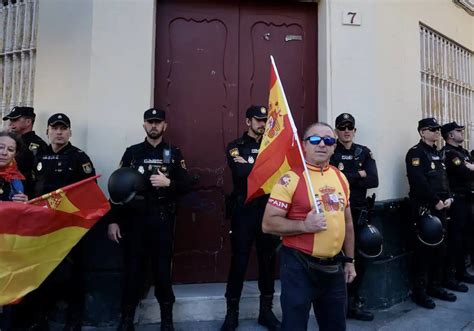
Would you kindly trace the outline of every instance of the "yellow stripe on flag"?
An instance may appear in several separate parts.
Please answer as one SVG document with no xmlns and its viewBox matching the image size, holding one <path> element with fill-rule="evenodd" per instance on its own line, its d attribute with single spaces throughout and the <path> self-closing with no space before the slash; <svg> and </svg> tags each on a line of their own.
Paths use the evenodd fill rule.
<svg viewBox="0 0 474 331">
<path fill-rule="evenodd" d="M 2 262 L 0 268 L 0 305 L 8 304 L 22 297 L 38 287 L 57 265 L 61 262 L 71 249 L 88 230 L 80 227 L 69 227 L 38 237 L 34 237 L 4 234 L 0 234 L 0 254 L 2 257 Z"/>
<path fill-rule="evenodd" d="M 278 170 L 269 177 L 262 186 L 262 188 L 265 193 L 266 194 L 270 194 L 272 189 L 275 184 L 283 174 L 290 170 L 290 166 L 286 157 L 285 157 L 284 161 Z"/>
</svg>

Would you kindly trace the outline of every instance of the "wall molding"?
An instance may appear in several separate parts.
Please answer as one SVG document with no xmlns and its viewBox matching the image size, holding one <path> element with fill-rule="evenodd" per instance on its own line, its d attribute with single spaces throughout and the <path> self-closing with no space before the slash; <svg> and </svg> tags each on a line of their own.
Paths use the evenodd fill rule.
<svg viewBox="0 0 474 331">
<path fill-rule="evenodd" d="M 471 15 L 474 16 L 474 0 L 453 0 L 454 3 L 461 7 L 467 12 Z"/>
</svg>

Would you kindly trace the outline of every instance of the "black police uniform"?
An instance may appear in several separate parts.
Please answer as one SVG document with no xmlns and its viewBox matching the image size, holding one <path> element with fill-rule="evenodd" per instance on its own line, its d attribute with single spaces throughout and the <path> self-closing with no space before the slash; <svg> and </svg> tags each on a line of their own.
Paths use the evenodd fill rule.
<svg viewBox="0 0 474 331">
<path fill-rule="evenodd" d="M 16 157 L 17 164 L 20 171 L 25 177 L 25 193 L 28 197 L 32 197 L 34 194 L 34 189 L 33 174 L 35 159 L 37 154 L 42 152 L 46 150 L 47 145 L 40 137 L 36 135 L 34 131 L 30 131 L 22 135 L 21 138 L 23 143 L 21 148 L 19 152 Z"/>
<path fill-rule="evenodd" d="M 175 222 L 174 214 L 176 197 L 181 194 L 189 192 L 191 188 L 191 180 L 186 168 L 180 149 L 163 141 L 155 147 L 145 139 L 145 141 L 127 148 L 121 160 L 121 167 L 131 167 L 141 173 L 146 179 L 147 187 L 144 192 L 140 192 L 117 218 L 123 230 L 124 260 L 124 272 L 122 306 L 122 318 L 131 317 L 133 320 L 133 315 L 138 304 L 145 279 L 145 270 L 147 258 L 151 259 L 155 295 L 163 311 L 164 304 L 171 308 L 175 298 L 172 288 L 171 271 Z M 152 174 L 157 174 L 158 170 L 171 180 L 169 188 L 156 188 L 152 186 L 149 179 Z"/>
<path fill-rule="evenodd" d="M 72 249 L 65 258 L 36 291 L 31 293 L 31 298 L 27 298 L 26 303 L 32 302 L 39 319 L 45 318 L 53 306 L 58 297 L 63 297 L 68 304 L 66 322 L 72 325 L 81 325 L 84 305 L 84 255 L 83 240 L 80 240 Z M 34 187 L 34 196 L 39 196 L 90 177 L 95 176 L 95 170 L 92 162 L 85 152 L 68 142 L 65 146 L 55 153 L 50 145 L 43 151 L 39 151 L 35 159 L 33 171 Z M 43 323 L 37 319 L 37 323 Z"/>
<path fill-rule="evenodd" d="M 367 209 L 367 202 L 366 197 L 368 189 L 378 187 L 378 174 L 375 160 L 373 158 L 370 149 L 365 146 L 353 143 L 349 149 L 346 149 L 344 145 L 338 141 L 333 155 L 331 158 L 330 163 L 344 173 L 349 182 L 350 190 L 350 204 L 354 226 L 355 235 L 356 239 L 359 228 L 358 221 L 362 210 Z M 348 284 L 348 296 L 351 307 L 360 303 L 359 290 L 363 280 L 366 268 L 366 260 L 358 253 L 356 248 L 357 257 L 355 265 L 357 276 L 352 283 Z M 359 173 L 362 169 L 367 173 L 367 177 L 361 177 Z M 354 246 L 357 248 L 357 241 Z"/>
<path fill-rule="evenodd" d="M 448 277 L 454 277 L 461 281 L 466 281 L 470 283 L 474 280 L 473 277 L 467 274 L 465 263 L 465 256 L 469 250 L 468 244 L 472 243 L 472 214 L 471 207 L 474 195 L 474 171 L 469 170 L 464 163 L 472 163 L 469 152 L 461 146 L 457 147 L 449 144 L 445 145 L 444 150 L 446 159 L 445 163 L 451 191 L 454 199 L 449 212 L 451 218 L 447 225 L 448 229 Z"/>
<path fill-rule="evenodd" d="M 444 209 L 440 210 L 435 210 L 435 205 L 440 201 L 444 201 L 451 197 L 448 182 L 445 164 L 444 163 L 444 153 L 438 150 L 436 145 L 430 146 L 420 140 L 420 142 L 409 150 L 405 158 L 408 180 L 410 189 L 409 194 L 412 211 L 412 217 L 414 221 L 419 217 L 420 207 L 424 207 L 428 208 L 433 216 L 437 216 L 441 221 L 444 227 L 446 227 L 446 213 Z M 453 302 L 456 299 L 454 295 L 440 288 L 443 275 L 443 270 L 446 253 L 446 246 L 444 241 L 440 244 L 436 246 L 428 246 L 415 239 L 415 253 L 414 260 L 415 268 L 414 301 L 428 308 L 434 308 L 434 303 L 430 301 L 427 305 L 426 289 L 428 289 L 428 295 Z"/>
<path fill-rule="evenodd" d="M 50 144 L 44 152 L 38 153 L 34 164 L 33 175 L 35 183 L 34 191 L 36 196 L 48 193 L 64 186 L 77 182 L 95 175 L 95 170 L 91 161 L 87 154 L 70 143 L 66 143 L 68 144 L 62 148 L 58 152 L 54 152 Z"/>
<path fill-rule="evenodd" d="M 233 188 L 231 199 L 234 208 L 231 223 L 231 239 L 232 257 L 225 297 L 229 300 L 234 299 L 239 300 L 241 295 L 252 246 L 255 239 L 259 270 L 258 286 L 262 296 L 273 296 L 274 292 L 275 264 L 275 252 L 279 242 L 278 237 L 262 233 L 262 223 L 263 215 L 269 196 L 267 195 L 256 198 L 245 205 L 247 193 L 247 179 L 252 169 L 258 154 L 261 141 L 257 141 L 245 132 L 241 137 L 229 143 L 226 150 L 227 162 L 232 172 Z M 239 163 L 234 161 L 234 156 L 241 156 L 248 163 Z"/>
</svg>

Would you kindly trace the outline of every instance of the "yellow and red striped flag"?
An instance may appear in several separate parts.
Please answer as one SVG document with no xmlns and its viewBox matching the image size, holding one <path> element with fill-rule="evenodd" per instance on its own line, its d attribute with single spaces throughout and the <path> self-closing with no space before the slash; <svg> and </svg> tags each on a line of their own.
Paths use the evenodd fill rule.
<svg viewBox="0 0 474 331">
<path fill-rule="evenodd" d="M 268 119 L 258 155 L 254 166 L 247 180 L 248 187 L 247 198 L 246 202 L 261 195 L 269 194 L 274 185 L 283 174 L 291 168 L 298 166 L 302 166 L 303 163 L 301 154 L 298 148 L 299 143 L 295 126 L 278 73 L 273 57 L 271 57 L 270 84 L 268 115 Z"/>
<path fill-rule="evenodd" d="M 26 204 L 14 202 L 0 202 L 0 306 L 13 303 L 38 287 L 57 266 L 90 228 L 110 209 L 110 204 L 94 180 L 100 176 L 95 176 L 59 189 L 30 201 Z"/>
</svg>

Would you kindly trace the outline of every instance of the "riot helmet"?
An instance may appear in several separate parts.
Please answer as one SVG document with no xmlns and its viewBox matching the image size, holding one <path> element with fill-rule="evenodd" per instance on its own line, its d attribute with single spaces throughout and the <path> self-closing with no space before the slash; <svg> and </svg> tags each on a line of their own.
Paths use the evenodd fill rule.
<svg viewBox="0 0 474 331">
<path fill-rule="evenodd" d="M 443 226 L 439 218 L 428 213 L 424 213 L 419 216 L 417 222 L 415 223 L 417 238 L 424 244 L 428 246 L 437 246 L 443 242 L 444 238 L 444 231 Z"/>
<path fill-rule="evenodd" d="M 110 197 L 110 201 L 114 204 L 126 204 L 131 201 L 135 197 L 137 193 L 144 190 L 146 186 L 144 177 L 136 170 L 132 168 L 124 167 L 118 169 L 113 172 L 109 178 L 108 183 L 108 190 Z"/>
<path fill-rule="evenodd" d="M 383 251 L 383 237 L 379 230 L 374 226 L 366 222 L 366 223 L 360 226 L 357 232 L 356 237 L 356 246 L 358 253 L 362 256 L 366 258 L 375 258 L 381 255 Z"/>
</svg>

